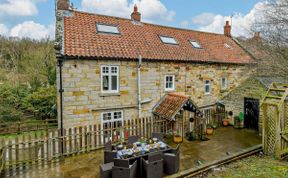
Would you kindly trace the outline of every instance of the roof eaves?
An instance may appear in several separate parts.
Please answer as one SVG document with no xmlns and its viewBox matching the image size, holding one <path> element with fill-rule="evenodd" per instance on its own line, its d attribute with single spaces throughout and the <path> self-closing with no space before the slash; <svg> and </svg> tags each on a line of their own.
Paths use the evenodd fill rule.
<svg viewBox="0 0 288 178">
<path fill-rule="evenodd" d="M 167 61 L 182 62 L 190 63 L 213 64 L 222 64 L 241 65 L 246 65 L 253 64 L 255 63 L 247 62 L 235 62 L 227 61 L 209 60 L 197 60 L 179 59 L 168 59 L 146 58 L 142 58 L 142 61 L 148 61 L 163 62 Z M 75 55 L 69 55 L 65 54 L 64 56 L 66 56 L 66 59 L 71 60 L 75 60 L 75 58 L 80 60 L 81 59 L 90 59 L 88 60 L 99 59 L 107 60 L 111 59 L 126 60 L 138 60 L 138 58 L 130 57 L 111 57 L 97 56 L 93 56 Z"/>
</svg>

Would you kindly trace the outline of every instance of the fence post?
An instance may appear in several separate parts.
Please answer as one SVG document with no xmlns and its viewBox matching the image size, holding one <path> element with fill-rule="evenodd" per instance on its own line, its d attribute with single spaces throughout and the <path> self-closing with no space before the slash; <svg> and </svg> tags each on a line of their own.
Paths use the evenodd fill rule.
<svg viewBox="0 0 288 178">
<path fill-rule="evenodd" d="M 87 126 L 85 126 L 84 129 L 84 148 L 85 152 L 88 152 L 88 139 Z"/>
<path fill-rule="evenodd" d="M 77 138 L 78 140 L 77 135 L 77 129 L 75 126 L 74 130 L 73 134 L 74 132 L 74 151 L 72 152 L 77 153 L 78 151 L 78 142 Z"/>
<path fill-rule="evenodd" d="M 35 163 L 39 162 L 38 161 L 38 139 L 37 134 L 38 133 L 34 132 L 34 153 L 36 160 L 35 158 Z"/>
<path fill-rule="evenodd" d="M 1 139 L 1 159 L 0 176 L 4 176 L 3 177 L 5 176 L 5 171 L 6 157 L 6 145 L 4 139 Z"/>
<path fill-rule="evenodd" d="M 43 131 L 41 131 L 40 136 L 40 148 L 41 158 L 40 156 L 41 160 L 41 163 L 44 164 L 44 158 L 45 160 L 44 151 L 44 142 L 45 144 L 44 139 L 44 135 Z"/>
<path fill-rule="evenodd" d="M 79 149 L 81 153 L 82 151 L 82 144 L 83 140 L 82 135 L 83 137 L 82 131 L 82 127 L 79 127 Z"/>
<path fill-rule="evenodd" d="M 72 154 L 73 150 L 72 149 L 72 129 L 70 128 L 68 129 L 69 139 L 69 155 Z"/>
</svg>

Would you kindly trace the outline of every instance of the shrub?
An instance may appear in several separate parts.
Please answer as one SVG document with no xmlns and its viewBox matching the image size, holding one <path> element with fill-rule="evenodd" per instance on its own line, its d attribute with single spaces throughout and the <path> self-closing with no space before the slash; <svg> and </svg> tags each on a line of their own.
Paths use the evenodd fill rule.
<svg viewBox="0 0 288 178">
<path fill-rule="evenodd" d="M 23 107 L 28 111 L 33 113 L 37 115 L 43 119 L 52 118 L 56 118 L 57 113 L 56 110 L 56 87 L 54 86 L 51 86 L 47 87 L 41 87 L 37 89 L 38 90 L 29 95 L 24 98 L 23 103 Z"/>
<path fill-rule="evenodd" d="M 23 115 L 22 104 L 23 98 L 24 98 L 30 94 L 30 90 L 25 86 L 21 85 L 13 85 L 8 83 L 4 83 L 6 84 L 0 85 L 0 121 L 2 122 L 17 121 L 21 119 L 22 119 Z"/>
</svg>

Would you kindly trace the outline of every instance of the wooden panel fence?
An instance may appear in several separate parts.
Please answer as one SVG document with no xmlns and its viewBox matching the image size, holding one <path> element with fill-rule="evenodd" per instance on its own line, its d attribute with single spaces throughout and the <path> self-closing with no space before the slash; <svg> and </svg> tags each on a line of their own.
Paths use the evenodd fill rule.
<svg viewBox="0 0 288 178">
<path fill-rule="evenodd" d="M 56 119 L 48 119 L 44 120 L 31 120 L 27 121 L 11 122 L 0 123 L 0 134 L 7 134 L 20 133 L 34 131 L 42 130 L 46 130 L 46 131 L 50 129 L 57 128 L 58 123 Z"/>
<path fill-rule="evenodd" d="M 48 132 L 41 131 L 40 134 L 35 133 L 16 137 L 7 141 L 1 140 L 1 160 L 1 170 L 7 168 L 11 169 L 20 168 L 24 168 L 31 165 L 41 165 L 58 160 L 63 157 L 70 156 L 82 153 L 86 153 L 103 147 L 105 143 L 111 139 L 114 142 L 125 142 L 127 135 L 138 135 L 142 137 L 150 138 L 152 132 L 159 132 L 166 133 L 169 129 L 167 126 L 167 121 L 164 119 L 152 117 L 137 119 L 125 120 L 122 127 L 118 127 L 114 128 L 112 123 L 109 128 L 101 129 L 101 124 L 65 129 L 63 129 L 63 136 L 61 136 L 60 130 L 56 130 Z"/>
</svg>

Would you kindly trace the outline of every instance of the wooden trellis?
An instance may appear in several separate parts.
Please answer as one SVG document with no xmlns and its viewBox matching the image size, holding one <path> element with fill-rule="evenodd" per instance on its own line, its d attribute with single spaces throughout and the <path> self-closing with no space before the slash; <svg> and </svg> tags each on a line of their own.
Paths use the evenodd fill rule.
<svg viewBox="0 0 288 178">
<path fill-rule="evenodd" d="M 288 84 L 276 83 L 272 83 L 265 96 L 261 104 L 261 108 L 263 123 L 263 147 L 265 154 L 269 155 L 273 155 L 280 159 L 285 156 L 287 156 L 288 142 L 288 136 L 286 132 L 285 134 L 285 130 L 288 126 L 288 102 L 287 98 L 288 94 Z"/>
</svg>

